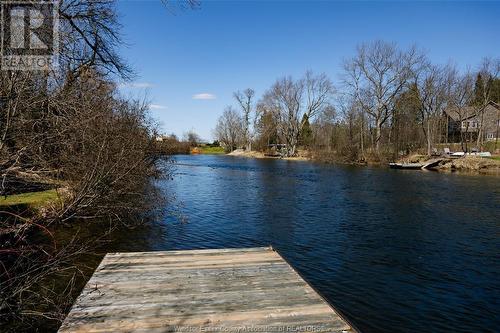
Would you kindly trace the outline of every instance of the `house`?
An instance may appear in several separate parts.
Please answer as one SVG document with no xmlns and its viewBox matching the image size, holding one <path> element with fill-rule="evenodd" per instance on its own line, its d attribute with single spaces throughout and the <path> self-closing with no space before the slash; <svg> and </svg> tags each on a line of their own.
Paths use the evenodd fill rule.
<svg viewBox="0 0 500 333">
<path fill-rule="evenodd" d="M 492 102 L 487 105 L 483 117 L 484 125 L 483 129 L 484 135 L 484 139 L 487 141 L 494 141 L 500 139 L 500 104 Z"/>
<path fill-rule="evenodd" d="M 461 142 L 461 135 L 463 134 L 466 141 L 472 142 L 476 140 L 482 123 L 482 136 L 484 141 L 498 140 L 500 132 L 499 130 L 500 124 L 500 105 L 494 102 L 489 102 L 484 109 L 484 112 L 480 112 L 477 107 L 469 106 L 461 108 L 446 108 L 444 111 L 444 115 L 446 119 L 447 138 L 449 142 Z"/>
</svg>

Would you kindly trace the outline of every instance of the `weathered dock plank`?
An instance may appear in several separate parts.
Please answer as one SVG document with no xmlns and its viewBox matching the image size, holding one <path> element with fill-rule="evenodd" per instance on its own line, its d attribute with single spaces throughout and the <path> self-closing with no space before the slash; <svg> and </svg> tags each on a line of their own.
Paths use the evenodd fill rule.
<svg viewBox="0 0 500 333">
<path fill-rule="evenodd" d="M 269 248 L 250 248 L 242 249 L 202 250 L 123 253 L 111 253 L 106 255 L 76 301 L 58 332 L 291 332 L 352 332 L 351 326 L 334 311 L 291 267 L 278 253 Z"/>
</svg>

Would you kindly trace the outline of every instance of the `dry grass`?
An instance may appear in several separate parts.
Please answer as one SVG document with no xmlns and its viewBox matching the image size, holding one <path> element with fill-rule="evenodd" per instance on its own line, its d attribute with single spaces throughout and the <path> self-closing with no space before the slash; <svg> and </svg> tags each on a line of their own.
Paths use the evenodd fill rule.
<svg viewBox="0 0 500 333">
<path fill-rule="evenodd" d="M 450 160 L 449 162 L 441 166 L 441 169 L 447 170 L 470 171 L 479 171 L 496 172 L 500 171 L 500 160 L 494 159 L 477 157 L 471 156 L 467 156 L 467 157 Z"/>
</svg>

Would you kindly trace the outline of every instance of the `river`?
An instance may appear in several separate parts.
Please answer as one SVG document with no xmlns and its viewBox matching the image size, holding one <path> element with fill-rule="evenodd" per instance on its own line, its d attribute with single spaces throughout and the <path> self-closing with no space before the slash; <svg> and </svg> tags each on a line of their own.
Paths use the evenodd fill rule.
<svg viewBox="0 0 500 333">
<path fill-rule="evenodd" d="M 500 213 L 500 177 L 447 174 L 433 172 L 392 170 L 384 168 L 329 165 L 308 162 L 244 158 L 212 155 L 189 156 L 175 156 L 174 179 L 161 181 L 159 185 L 170 199 L 164 220 L 158 222 L 160 227 L 125 236 L 120 247 L 125 250 L 158 250 L 273 246 L 332 304 L 363 332 L 496 332 L 500 326 Z"/>
</svg>

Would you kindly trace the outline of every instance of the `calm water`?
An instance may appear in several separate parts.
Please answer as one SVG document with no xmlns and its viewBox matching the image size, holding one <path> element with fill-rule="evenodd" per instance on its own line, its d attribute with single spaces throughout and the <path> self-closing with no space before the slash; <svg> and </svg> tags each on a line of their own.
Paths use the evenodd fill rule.
<svg viewBox="0 0 500 333">
<path fill-rule="evenodd" d="M 130 237 L 129 248 L 157 250 L 265 246 L 271 244 L 324 296 L 363 332 L 498 332 L 500 322 L 500 177 L 470 176 L 372 168 L 324 165 L 306 162 L 294 162 L 205 155 L 205 156 L 176 156 L 175 178 L 160 184 L 173 200 L 169 206 L 170 215 L 162 222 L 163 228 Z"/>
</svg>

